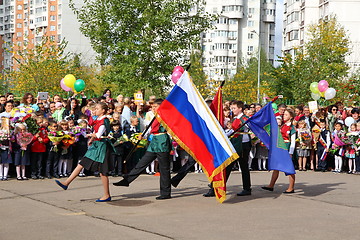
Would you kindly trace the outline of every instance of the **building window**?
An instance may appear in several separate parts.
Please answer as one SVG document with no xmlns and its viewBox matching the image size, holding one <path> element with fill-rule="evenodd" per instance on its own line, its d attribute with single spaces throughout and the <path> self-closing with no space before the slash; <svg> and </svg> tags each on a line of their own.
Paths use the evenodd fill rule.
<svg viewBox="0 0 360 240">
<path fill-rule="evenodd" d="M 17 23 L 17 28 L 22 28 L 22 23 Z"/>
<path fill-rule="evenodd" d="M 56 6 L 52 5 L 50 7 L 50 11 L 56 11 Z"/>
<path fill-rule="evenodd" d="M 50 15 L 50 21 L 56 21 L 56 16 L 54 15 Z"/>
<path fill-rule="evenodd" d="M 253 39 L 254 38 L 254 34 L 252 33 L 248 33 L 248 39 Z"/>
<path fill-rule="evenodd" d="M 22 14 L 17 14 L 17 19 L 22 19 Z"/>
<path fill-rule="evenodd" d="M 55 25 L 51 25 L 50 27 L 50 31 L 56 31 L 56 26 Z"/>
<path fill-rule="evenodd" d="M 254 48 L 253 46 L 248 46 L 248 52 L 253 52 Z"/>
<path fill-rule="evenodd" d="M 17 9 L 20 10 L 22 10 L 22 5 L 17 5 Z"/>
<path fill-rule="evenodd" d="M 254 25 L 254 21 L 250 20 L 248 22 L 248 27 L 253 27 Z"/>
</svg>

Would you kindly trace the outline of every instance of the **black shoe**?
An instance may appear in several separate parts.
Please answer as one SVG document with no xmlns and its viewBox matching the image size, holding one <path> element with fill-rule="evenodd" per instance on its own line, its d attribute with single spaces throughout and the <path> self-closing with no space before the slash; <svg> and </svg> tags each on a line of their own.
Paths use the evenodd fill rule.
<svg viewBox="0 0 360 240">
<path fill-rule="evenodd" d="M 260 187 L 265 190 L 272 191 L 274 190 L 274 188 L 263 186 L 265 187 Z"/>
<path fill-rule="evenodd" d="M 160 200 L 171 199 L 171 196 L 165 196 L 159 195 L 161 196 L 156 197 L 156 200 Z"/>
<path fill-rule="evenodd" d="M 52 178 L 49 174 L 47 177 L 48 179 L 52 179 Z"/>
<path fill-rule="evenodd" d="M 286 194 L 290 194 L 294 193 L 294 190 L 290 191 L 285 191 L 282 193 Z"/>
<path fill-rule="evenodd" d="M 210 190 L 206 193 L 202 195 L 205 197 L 215 197 L 215 193 L 213 188 L 209 189 Z"/>
<path fill-rule="evenodd" d="M 115 183 L 112 184 L 115 186 L 123 186 L 128 187 L 129 185 L 129 183 L 125 178 Z"/>
<path fill-rule="evenodd" d="M 38 179 L 44 179 L 44 177 L 40 175 L 39 174 Z"/>
<path fill-rule="evenodd" d="M 57 174 L 54 174 L 54 178 L 59 178 L 61 177 Z"/>
<path fill-rule="evenodd" d="M 245 190 L 245 189 L 239 193 L 237 193 L 237 196 L 246 196 L 251 195 L 251 190 Z"/>
<path fill-rule="evenodd" d="M 32 176 L 30 177 L 34 180 L 38 179 L 38 177 L 36 176 Z"/>
</svg>

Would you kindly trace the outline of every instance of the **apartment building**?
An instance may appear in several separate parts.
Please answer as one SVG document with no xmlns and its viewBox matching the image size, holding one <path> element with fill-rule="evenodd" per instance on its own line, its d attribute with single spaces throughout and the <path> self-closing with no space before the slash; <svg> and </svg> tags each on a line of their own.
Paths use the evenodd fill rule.
<svg viewBox="0 0 360 240">
<path fill-rule="evenodd" d="M 210 13 L 219 14 L 219 19 L 214 23 L 214 28 L 203 34 L 201 41 L 203 53 L 203 58 L 204 70 L 210 79 L 219 80 L 223 80 L 227 77 L 235 74 L 239 62 L 254 56 L 258 57 L 259 46 L 266 54 L 268 60 L 273 63 L 274 61 L 275 31 L 276 0 L 207 0 L 205 11 Z"/>
<path fill-rule="evenodd" d="M 359 15 L 360 4 L 360 0 L 284 0 L 283 40 L 283 46 L 282 50 L 291 54 L 294 54 L 294 49 L 303 46 L 309 38 L 309 35 L 307 34 L 309 25 L 318 23 L 320 19 L 325 19 L 331 16 L 336 16 L 339 23 L 344 27 L 348 34 L 351 41 L 351 55 L 346 58 L 346 60 L 350 65 L 353 71 L 360 67 L 360 31 L 359 27 L 360 21 L 360 13 Z"/>
<path fill-rule="evenodd" d="M 0 70 L 6 69 L 17 68 L 13 58 L 13 53 L 4 50 L 16 45 L 20 47 L 25 44 L 30 47 L 40 42 L 43 36 L 47 36 L 51 39 L 58 42 L 64 39 L 69 42 L 65 51 L 73 53 L 80 54 L 87 64 L 94 63 L 96 54 L 91 48 L 89 40 L 82 35 L 79 29 L 80 25 L 77 20 L 75 15 L 69 7 L 69 0 L 0 0 L 0 46 Z M 84 1 L 76 0 L 75 3 L 78 6 Z"/>
</svg>

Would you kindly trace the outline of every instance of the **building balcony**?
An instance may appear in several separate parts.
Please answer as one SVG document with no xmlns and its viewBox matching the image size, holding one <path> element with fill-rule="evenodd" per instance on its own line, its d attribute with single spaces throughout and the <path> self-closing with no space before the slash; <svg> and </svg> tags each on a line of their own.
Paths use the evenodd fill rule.
<svg viewBox="0 0 360 240">
<path fill-rule="evenodd" d="M 273 15 L 264 15 L 263 22 L 266 22 L 275 23 L 275 16 Z"/>
</svg>

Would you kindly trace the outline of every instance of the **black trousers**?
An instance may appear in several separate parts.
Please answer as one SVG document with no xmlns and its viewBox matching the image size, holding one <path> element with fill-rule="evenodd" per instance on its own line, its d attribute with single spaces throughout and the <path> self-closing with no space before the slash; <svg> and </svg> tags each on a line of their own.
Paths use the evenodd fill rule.
<svg viewBox="0 0 360 240">
<path fill-rule="evenodd" d="M 146 168 L 153 160 L 157 159 L 159 164 L 160 178 L 160 195 L 163 196 L 170 196 L 171 194 L 170 175 L 170 153 L 168 152 L 149 152 L 147 150 L 145 154 L 136 165 L 129 173 L 124 176 L 125 179 L 130 183 L 136 179 Z"/>
<path fill-rule="evenodd" d="M 31 155 L 31 176 L 41 176 L 42 170 L 43 158 L 45 153 L 43 152 L 32 152 Z"/>
<path fill-rule="evenodd" d="M 246 190 L 251 190 L 250 169 L 249 171 L 248 161 L 249 155 L 251 148 L 251 142 L 245 142 L 247 143 L 242 143 L 242 152 L 237 154 L 239 154 L 239 159 L 237 160 L 232 162 L 226 169 L 226 183 L 229 178 L 234 165 L 237 161 L 239 161 L 242 174 L 243 189 Z M 177 175 L 174 176 L 171 180 L 174 186 L 177 186 L 184 177 L 186 176 L 190 169 L 194 166 L 196 162 L 193 158 L 189 158 L 189 159 L 184 166 L 182 166 Z"/>
<path fill-rule="evenodd" d="M 59 153 L 57 152 L 51 151 L 48 153 L 48 157 L 46 163 L 46 176 L 54 176 L 58 171 Z"/>
<path fill-rule="evenodd" d="M 196 161 L 190 156 L 189 156 L 188 160 L 179 170 L 177 174 L 173 177 L 172 177 L 171 181 L 173 185 L 173 186 L 177 186 L 188 173 L 193 166 L 195 165 Z"/>
</svg>

